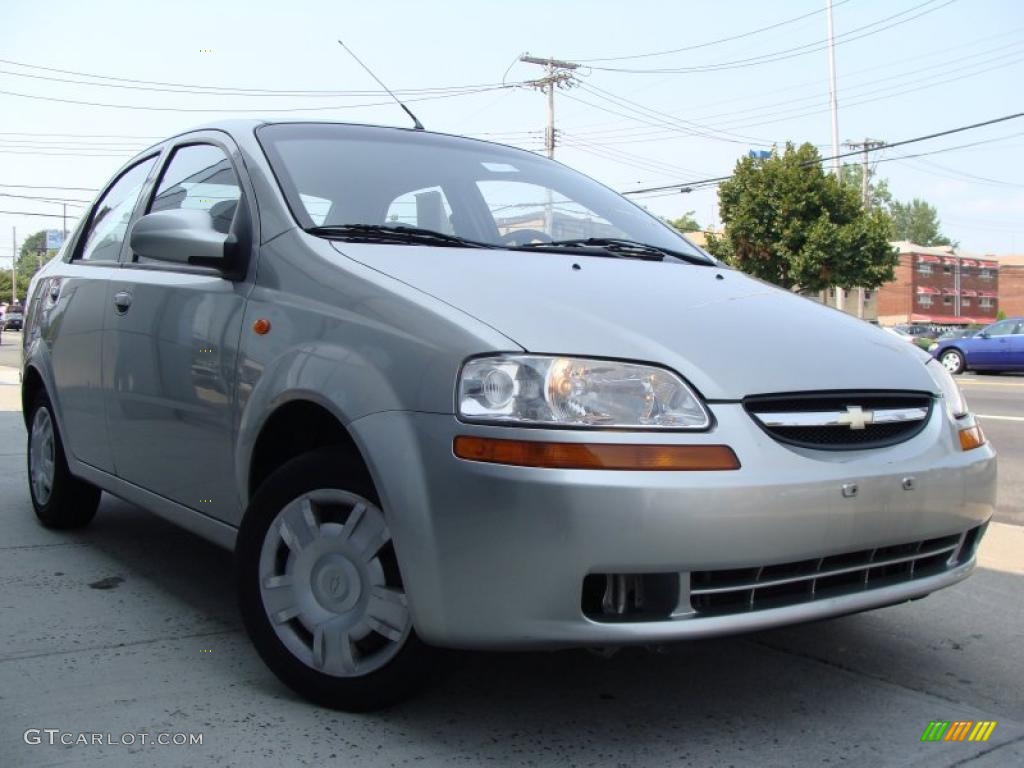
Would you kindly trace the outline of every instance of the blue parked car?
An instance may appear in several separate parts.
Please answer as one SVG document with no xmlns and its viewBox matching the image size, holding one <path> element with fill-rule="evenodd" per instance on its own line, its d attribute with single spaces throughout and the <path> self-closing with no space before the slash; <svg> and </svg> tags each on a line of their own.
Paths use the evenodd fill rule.
<svg viewBox="0 0 1024 768">
<path fill-rule="evenodd" d="M 969 370 L 982 371 L 1024 371 L 1024 316 L 1002 320 L 988 326 L 970 337 L 940 340 L 928 350 L 953 375 Z"/>
</svg>

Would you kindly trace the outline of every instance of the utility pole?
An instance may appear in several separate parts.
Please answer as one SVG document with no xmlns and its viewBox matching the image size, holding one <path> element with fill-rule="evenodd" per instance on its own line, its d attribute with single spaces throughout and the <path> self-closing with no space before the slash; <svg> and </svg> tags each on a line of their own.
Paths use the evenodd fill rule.
<svg viewBox="0 0 1024 768">
<path fill-rule="evenodd" d="M 884 141 L 867 138 L 860 142 L 850 141 L 844 142 L 844 146 L 854 150 L 861 149 L 863 153 L 862 158 L 862 178 L 861 182 L 862 202 L 865 211 L 869 211 L 871 206 L 869 180 L 870 173 L 869 152 L 886 146 Z M 864 314 L 865 292 L 863 287 L 858 287 L 858 302 L 857 317 L 863 319 Z"/>
<path fill-rule="evenodd" d="M 554 93 L 556 87 L 569 85 L 573 78 L 572 72 L 580 67 L 576 63 L 549 58 L 534 57 L 529 55 L 522 55 L 519 61 L 543 66 L 547 69 L 545 76 L 529 83 L 547 93 L 547 124 L 545 134 L 545 144 L 547 156 L 554 159 L 556 140 L 556 134 L 554 114 Z"/>
<path fill-rule="evenodd" d="M 832 0 L 826 0 L 827 18 L 827 29 L 829 72 L 829 95 L 831 120 L 833 171 L 837 179 L 841 179 L 841 167 L 839 154 L 837 89 L 833 26 L 833 5 Z M 844 289 L 836 284 L 834 288 L 836 299 L 836 308 L 842 311 L 845 310 L 845 302 Z"/>
<path fill-rule="evenodd" d="M 16 276 L 17 248 L 16 227 L 12 227 L 12 304 L 17 304 L 16 283 Z"/>
</svg>

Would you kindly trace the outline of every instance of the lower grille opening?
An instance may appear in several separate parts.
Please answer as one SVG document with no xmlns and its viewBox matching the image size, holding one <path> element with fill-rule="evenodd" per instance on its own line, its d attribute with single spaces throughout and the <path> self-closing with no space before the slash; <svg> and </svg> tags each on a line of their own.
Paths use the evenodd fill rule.
<svg viewBox="0 0 1024 768">
<path fill-rule="evenodd" d="M 585 616 L 595 621 L 607 622 L 626 621 L 654 621 L 667 619 L 678 604 L 680 574 L 674 572 L 646 574 L 590 574 L 583 579 L 582 609 Z"/>
<path fill-rule="evenodd" d="M 875 589 L 936 575 L 969 561 L 974 555 L 983 532 L 983 526 L 977 526 L 966 533 L 794 562 L 746 568 L 691 572 L 690 605 L 696 613 L 703 616 L 725 615 L 787 606 Z"/>
</svg>

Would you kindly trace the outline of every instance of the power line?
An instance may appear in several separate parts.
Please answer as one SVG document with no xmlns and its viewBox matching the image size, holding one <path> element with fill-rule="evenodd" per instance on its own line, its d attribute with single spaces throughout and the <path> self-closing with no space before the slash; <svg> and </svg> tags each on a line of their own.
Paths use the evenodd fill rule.
<svg viewBox="0 0 1024 768">
<path fill-rule="evenodd" d="M 1015 51 L 977 62 L 967 68 L 975 67 L 1012 57 L 1017 57 L 1005 63 L 965 72 L 963 67 L 953 67 L 950 72 L 960 72 L 957 76 L 937 80 L 934 75 L 907 81 L 876 89 L 863 92 L 852 101 L 845 101 L 846 108 L 879 101 L 944 85 L 953 82 L 1018 64 L 1024 59 L 1020 57 L 1021 51 Z M 822 113 L 828 110 L 827 105 L 821 108 L 808 110 L 803 107 L 793 107 L 751 115 L 755 120 L 728 120 L 715 127 L 719 130 L 726 131 L 731 128 L 738 129 L 751 128 L 785 121 Z M 627 129 L 615 129 L 620 136 L 612 136 L 603 144 L 623 143 L 641 141 L 664 140 L 675 136 L 665 135 L 666 127 L 662 127 L 661 131 L 648 131 L 644 133 L 622 136 L 621 140 L 616 141 Z M 748 112 L 753 112 L 780 105 L 782 103 L 728 113 L 722 113 L 705 117 L 720 117 Z M 850 90 L 856 90 L 891 78 L 884 78 L 855 86 Z M 752 139 L 750 143 L 760 143 L 766 145 L 777 142 L 757 141 Z M 581 102 L 604 111 L 611 111 L 587 102 Z M 634 121 L 633 116 L 613 112 Z M 586 134 L 596 140 L 601 138 L 590 134 Z M 796 101 L 805 101 L 808 99 L 799 99 Z M 644 136 L 650 138 L 638 138 Z"/>
<path fill-rule="evenodd" d="M 331 90 L 276 89 L 216 86 L 144 80 L 76 71 L 38 65 L 4 59 L 0 59 L 0 63 L 36 70 L 129 84 L 159 86 L 161 88 L 145 89 L 167 92 L 187 93 L 191 91 L 213 95 L 262 95 L 302 97 L 330 97 L 383 95 L 386 91 L 378 90 L 351 90 L 345 91 Z M 508 85 L 505 83 L 487 83 L 394 90 L 400 94 L 436 93 L 487 88 Z M 130 86 L 114 86 L 104 83 L 93 83 L 71 80 L 60 80 L 64 82 L 110 87 L 132 87 Z M 23 73 L 1 72 L 4 74 L 53 80 L 57 79 Z M 167 88 L 185 90 L 166 91 Z"/>
<path fill-rule="evenodd" d="M 54 96 L 42 96 L 29 93 L 18 93 L 14 91 L 0 90 L 0 94 L 44 101 L 51 101 L 82 106 L 103 106 L 117 110 L 137 110 L 142 112 L 221 113 L 283 113 L 306 112 L 324 112 L 334 110 L 355 110 L 369 106 L 390 106 L 394 101 L 378 101 L 356 104 L 332 104 L 328 106 L 296 106 L 268 108 L 262 107 L 243 109 L 227 109 L 210 106 L 206 108 L 181 108 L 181 106 L 151 106 L 139 104 L 113 104 L 96 101 L 85 101 L 68 98 L 58 98 Z M 430 101 L 443 98 L 453 98 L 457 96 L 466 96 L 509 88 L 516 88 L 519 84 L 493 86 L 472 91 L 463 91 L 422 96 L 418 98 L 407 98 L 406 101 Z"/>
<path fill-rule="evenodd" d="M 35 216 L 41 217 L 56 218 L 58 219 L 63 218 L 63 214 L 50 214 L 34 212 L 18 211 L 0 210 L 0 214 Z"/>
<path fill-rule="evenodd" d="M 19 184 L 0 183 L 0 188 L 35 189 L 69 191 L 97 192 L 99 188 L 90 188 L 63 186 Z"/>
<path fill-rule="evenodd" d="M 866 86 L 946 67 L 952 64 L 981 56 L 989 56 L 995 52 L 1022 45 L 1020 37 L 1024 30 L 1023 25 L 995 35 L 986 35 L 961 44 L 943 47 L 937 51 L 903 58 L 869 67 L 847 72 L 844 78 L 847 84 L 844 90 L 860 89 Z M 787 93 L 814 85 L 816 93 L 812 96 L 765 103 L 759 106 L 716 113 L 698 112 L 693 119 L 703 120 L 761 111 L 796 101 L 806 101 L 820 98 L 820 84 L 817 79 L 770 90 L 758 90 L 759 96 Z M 850 86 L 850 77 L 883 69 L 889 72 L 896 65 L 941 56 L 942 61 L 936 64 L 910 70 Z M 636 130 L 632 128 L 599 128 L 609 124 L 606 122 L 576 126 L 576 135 L 589 135 L 616 133 Z M 748 100 L 749 94 L 741 95 L 693 106 L 693 109 L 704 110 L 721 105 Z M 949 58 L 950 52 L 972 47 L 985 43 L 984 50 L 954 59 Z M 989 42 L 1009 37 L 1014 40 L 1010 44 L 993 47 Z M 590 128 L 598 128 L 598 130 L 586 130 Z"/>
<path fill-rule="evenodd" d="M 884 148 L 888 149 L 942 137 L 980 128 L 1024 117 L 1024 112 L 1018 112 L 1000 117 L 925 135 L 886 144 Z M 682 191 L 692 191 L 693 187 L 712 185 L 731 179 L 732 174 L 729 175 L 637 190 L 621 192 L 626 195 L 634 195 L 657 192 Z M 859 150 L 819 158 L 816 162 L 834 160 L 861 154 Z M 951 147 L 920 154 L 922 155 L 937 153 L 943 151 L 949 151 L 958 147 Z M 906 159 L 903 157 L 885 158 L 876 162 L 883 162 L 887 160 Z M 915 157 L 912 155 L 904 157 Z"/>
<path fill-rule="evenodd" d="M 654 57 L 695 50 L 741 39 L 772 30 L 803 20 L 822 13 L 825 9 L 820 9 L 740 34 L 674 49 L 639 54 L 597 58 L 581 59 L 574 60 L 583 63 L 618 61 Z M 837 7 L 850 1 L 848 0 L 841 0 L 833 5 Z"/>
<path fill-rule="evenodd" d="M 0 197 L 14 198 L 62 204 L 74 205 L 79 204 L 90 204 L 91 200 L 54 198 L 14 194 L 10 193 L 4 193 L 0 192 Z"/>
<path fill-rule="evenodd" d="M 593 66 L 589 68 L 597 70 L 633 74 L 678 74 L 704 72 L 743 68 L 790 59 L 823 50 L 827 47 L 826 41 L 821 40 L 744 59 L 739 59 L 711 64 L 686 67 L 641 69 L 616 67 Z M 836 36 L 836 45 L 852 42 L 881 32 L 906 23 L 956 2 L 956 0 L 946 0 L 940 5 L 930 8 L 937 0 L 927 0 L 922 3 L 900 12 Z M 898 19 L 922 8 L 926 9 L 908 18 Z M 865 31 L 890 21 L 894 22 L 869 32 Z M 858 36 L 856 32 L 865 32 Z"/>
</svg>

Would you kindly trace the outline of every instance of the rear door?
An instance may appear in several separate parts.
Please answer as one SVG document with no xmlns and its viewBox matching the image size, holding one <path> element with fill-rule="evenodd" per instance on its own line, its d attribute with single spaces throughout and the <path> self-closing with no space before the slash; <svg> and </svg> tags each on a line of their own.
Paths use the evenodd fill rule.
<svg viewBox="0 0 1024 768">
<path fill-rule="evenodd" d="M 110 308 L 110 282 L 120 273 L 119 258 L 129 223 L 143 189 L 156 169 L 158 154 L 154 154 L 129 167 L 113 180 L 90 212 L 81 233 L 74 242 L 68 262 L 53 271 L 46 285 L 46 294 L 39 299 L 40 333 L 49 346 L 55 389 L 55 403 L 60 415 L 64 444 L 75 458 L 98 469 L 114 473 L 114 461 L 108 432 L 103 375 L 105 363 L 102 347 L 103 328 Z"/>
<path fill-rule="evenodd" d="M 234 480 L 234 415 L 237 350 L 245 300 L 251 284 L 247 279 L 230 279 L 208 268 L 145 259 L 127 247 L 124 265 L 112 283 L 104 350 L 111 376 L 108 410 L 117 473 L 123 480 L 221 520 L 237 520 L 240 504 Z M 208 213 L 215 228 L 228 234 L 256 208 L 235 146 L 223 133 L 206 132 L 192 135 L 171 149 L 144 212 L 194 208 Z"/>
</svg>

